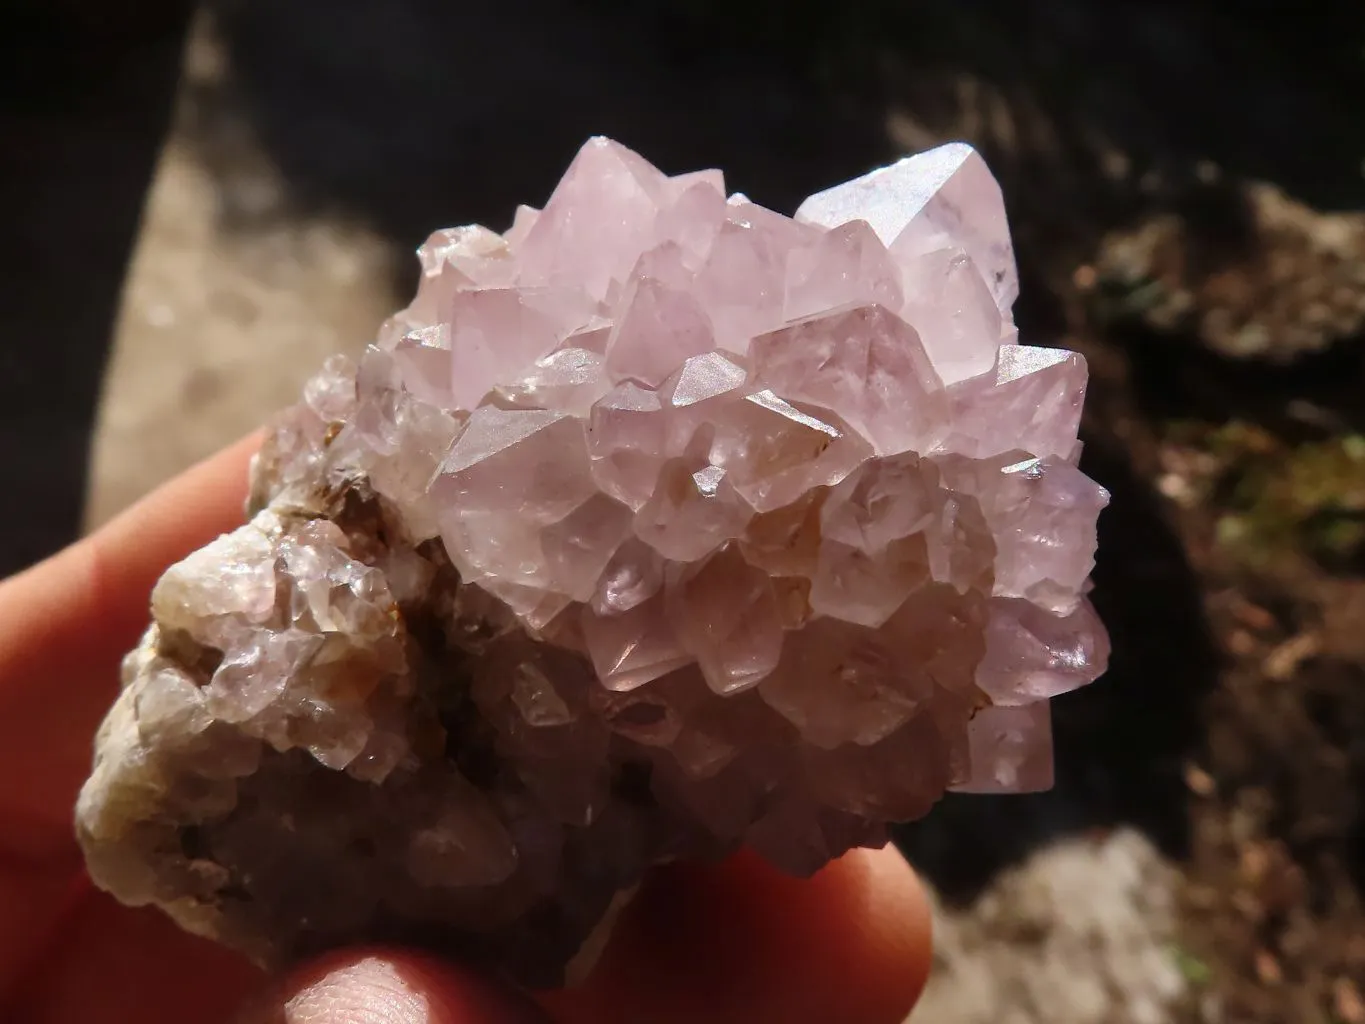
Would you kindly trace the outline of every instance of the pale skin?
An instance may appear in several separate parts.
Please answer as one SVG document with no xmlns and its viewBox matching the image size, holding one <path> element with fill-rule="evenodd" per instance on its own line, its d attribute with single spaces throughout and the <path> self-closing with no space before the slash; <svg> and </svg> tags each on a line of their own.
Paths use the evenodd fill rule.
<svg viewBox="0 0 1365 1024">
<path fill-rule="evenodd" d="M 116 690 L 118 661 L 145 626 L 150 588 L 165 567 L 240 522 L 248 460 L 259 439 L 251 436 L 189 470 L 92 535 L 16 577 L 0 582 L 0 1019 L 12 1024 L 217 1024 L 235 1020 L 297 1024 L 486 1024 L 517 1021 L 598 1022 L 832 1022 L 896 1024 L 905 1018 L 922 988 L 930 960 L 930 924 L 925 897 L 912 871 L 894 851 L 856 851 L 806 881 L 786 878 L 751 856 L 741 855 L 718 867 L 682 867 L 660 872 L 627 909 L 594 973 L 580 989 L 528 997 L 503 989 L 462 966 L 399 949 L 347 949 L 272 979 L 214 944 L 185 935 L 155 910 L 123 908 L 89 884 L 73 835 L 71 810 L 90 761 L 92 737 Z"/>
</svg>

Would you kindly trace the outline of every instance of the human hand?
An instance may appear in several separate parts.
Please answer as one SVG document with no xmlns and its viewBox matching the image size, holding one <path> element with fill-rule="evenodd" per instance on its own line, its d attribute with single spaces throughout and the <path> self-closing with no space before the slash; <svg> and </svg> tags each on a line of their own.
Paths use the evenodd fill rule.
<svg viewBox="0 0 1365 1024">
<path fill-rule="evenodd" d="M 182 932 L 156 910 L 124 908 L 89 884 L 70 821 L 77 792 L 90 766 L 92 736 L 116 692 L 119 660 L 145 627 L 150 589 L 165 567 L 240 522 L 248 459 L 260 439 L 250 437 L 177 478 L 90 537 L 0 586 L 0 1019 L 9 1024 L 221 1024 L 248 1005 L 247 1018 L 265 1024 L 490 1024 L 519 1021 L 596 1022 L 833 1022 L 893 1024 L 908 1014 L 928 971 L 930 931 L 926 902 L 913 874 L 894 851 L 854 851 L 804 882 L 783 876 L 751 855 L 740 855 L 720 866 L 677 866 L 657 872 L 625 912 L 600 963 L 583 987 L 526 999 L 460 967 L 404 950 L 351 950 L 334 953 L 270 982 L 235 954 Z"/>
</svg>

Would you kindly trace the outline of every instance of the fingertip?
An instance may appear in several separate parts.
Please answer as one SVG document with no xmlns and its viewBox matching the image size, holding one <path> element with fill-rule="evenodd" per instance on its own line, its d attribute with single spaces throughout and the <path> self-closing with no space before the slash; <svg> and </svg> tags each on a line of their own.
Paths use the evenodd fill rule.
<svg viewBox="0 0 1365 1024">
<path fill-rule="evenodd" d="M 752 854 L 744 853 L 719 866 L 680 866 L 662 871 L 642 891 L 623 917 L 599 965 L 581 989 L 548 995 L 542 1000 L 558 1020 L 575 1023 L 606 1019 L 669 1021 L 847 1021 L 856 1024 L 901 1024 L 926 983 L 930 963 L 931 931 L 928 903 L 916 876 L 895 850 L 857 850 L 834 862 L 808 880 L 786 876 Z"/>
<path fill-rule="evenodd" d="M 359 949 L 332 953 L 294 969 L 244 1009 L 239 1024 L 540 1024 L 546 1017 L 529 999 L 463 967 L 406 950 Z"/>
<path fill-rule="evenodd" d="M 752 947 L 759 972 L 772 980 L 773 993 L 765 1004 L 778 1010 L 770 1019 L 786 1021 L 838 1020 L 870 1024 L 901 1024 L 920 996 L 931 965 L 932 929 L 928 902 L 919 879 L 895 848 L 857 849 L 834 861 L 808 880 L 784 874 L 752 854 L 741 861 L 744 879 L 761 895 L 760 911 L 768 916 L 768 938 Z"/>
<path fill-rule="evenodd" d="M 873 957 L 878 972 L 887 982 L 885 994 L 891 1007 L 899 1014 L 895 1019 L 902 1020 L 918 1000 L 927 981 L 932 964 L 933 933 L 931 908 L 925 890 L 917 875 L 901 854 L 892 845 L 881 849 L 855 851 L 835 863 L 835 872 L 844 872 L 850 877 L 842 884 L 845 891 L 857 894 L 863 901 L 861 920 L 867 940 L 863 951 Z"/>
<path fill-rule="evenodd" d="M 241 438 L 185 470 L 109 520 L 86 539 L 110 565 L 111 571 L 126 574 L 136 591 L 151 585 L 166 567 L 222 533 L 242 524 L 249 487 L 248 468 L 252 457 L 261 447 L 263 432 L 258 430 Z"/>
</svg>

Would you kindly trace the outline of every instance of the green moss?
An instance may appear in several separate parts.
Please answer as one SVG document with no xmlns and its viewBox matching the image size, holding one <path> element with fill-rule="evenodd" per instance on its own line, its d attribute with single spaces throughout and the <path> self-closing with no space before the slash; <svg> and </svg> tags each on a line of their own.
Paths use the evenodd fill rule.
<svg viewBox="0 0 1365 1024">
<path fill-rule="evenodd" d="M 1243 560 L 1256 564 L 1275 560 L 1286 554 L 1300 552 L 1332 570 L 1365 559 L 1365 437 L 1353 435 L 1291 448 L 1253 425 L 1236 422 L 1210 432 L 1204 445 L 1221 467 L 1209 497 L 1222 511 L 1216 531 L 1219 544 Z"/>
<path fill-rule="evenodd" d="M 1178 945 L 1171 945 L 1169 951 L 1177 968 L 1188 984 L 1194 987 L 1201 987 L 1208 984 L 1212 978 L 1212 972 L 1209 966 L 1202 960 L 1189 951 Z"/>
</svg>

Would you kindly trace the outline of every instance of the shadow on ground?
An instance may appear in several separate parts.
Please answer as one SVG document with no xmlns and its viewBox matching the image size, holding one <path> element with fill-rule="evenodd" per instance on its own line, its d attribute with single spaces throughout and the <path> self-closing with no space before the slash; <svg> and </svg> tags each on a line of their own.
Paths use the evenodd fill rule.
<svg viewBox="0 0 1365 1024">
<path fill-rule="evenodd" d="M 68 542 L 79 532 L 85 495 L 88 448 L 123 278 L 136 238 L 140 212 L 170 115 L 189 9 L 176 3 L 149 3 L 111 19 L 88 15 L 77 3 L 35 1 L 7 9 L 5 41 L 0 47 L 0 132 L 6 156 L 0 162 L 0 204 L 6 212 L 5 239 L 0 256 L 0 463 L 6 470 L 6 494 L 0 501 L 0 578 L 27 565 Z"/>
</svg>

